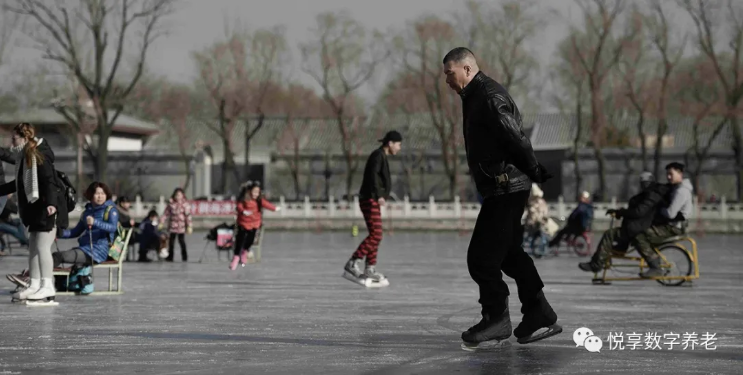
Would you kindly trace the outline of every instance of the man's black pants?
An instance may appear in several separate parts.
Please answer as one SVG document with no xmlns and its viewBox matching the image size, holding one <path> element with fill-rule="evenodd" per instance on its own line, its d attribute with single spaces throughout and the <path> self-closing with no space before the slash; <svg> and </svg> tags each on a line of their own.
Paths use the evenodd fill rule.
<svg viewBox="0 0 743 375">
<path fill-rule="evenodd" d="M 469 273 L 479 287 L 482 311 L 491 315 L 499 315 L 506 309 L 509 290 L 503 278 L 502 272 L 516 281 L 519 297 L 522 304 L 522 312 L 528 311 L 537 301 L 537 295 L 544 286 L 532 259 L 521 247 L 524 231 L 521 220 L 530 191 L 523 191 L 510 194 L 486 198 L 479 213 L 469 247 L 467 257 Z"/>
</svg>

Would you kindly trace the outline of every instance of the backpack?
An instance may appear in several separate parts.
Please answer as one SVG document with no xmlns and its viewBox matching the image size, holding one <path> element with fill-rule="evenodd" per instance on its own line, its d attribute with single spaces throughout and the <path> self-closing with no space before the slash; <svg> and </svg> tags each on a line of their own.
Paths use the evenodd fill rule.
<svg viewBox="0 0 743 375">
<path fill-rule="evenodd" d="M 74 187 L 65 173 L 55 170 L 59 188 L 61 188 L 62 192 L 62 202 L 66 203 L 67 208 L 67 212 L 72 212 L 76 208 L 77 202 L 77 193 Z"/>
<path fill-rule="evenodd" d="M 124 241 L 125 243 L 123 228 L 119 222 L 117 222 L 117 231 L 112 242 L 110 235 L 109 238 L 109 249 L 108 256 L 117 262 L 119 260 L 124 250 Z M 107 223 L 109 216 L 110 212 L 113 206 L 108 206 L 104 213 L 103 220 Z"/>
<path fill-rule="evenodd" d="M 93 281 L 90 275 L 91 273 L 91 266 L 83 266 L 85 267 L 74 266 L 70 271 L 69 277 L 62 275 L 55 275 L 55 287 L 58 292 L 76 292 L 85 295 L 92 293 L 94 289 Z"/>
</svg>

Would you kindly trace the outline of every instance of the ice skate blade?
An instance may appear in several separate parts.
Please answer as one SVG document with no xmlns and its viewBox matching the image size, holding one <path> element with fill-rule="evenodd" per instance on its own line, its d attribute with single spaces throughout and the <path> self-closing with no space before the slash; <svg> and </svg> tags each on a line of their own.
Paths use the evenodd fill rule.
<svg viewBox="0 0 743 375">
<path fill-rule="evenodd" d="M 12 298 L 11 302 L 14 304 L 25 305 L 27 301 L 28 300 L 22 300 L 14 298 Z"/>
<path fill-rule="evenodd" d="M 546 328 L 548 329 L 538 334 L 535 333 L 529 336 L 518 338 L 517 341 L 520 344 L 526 344 L 531 343 L 545 339 L 556 335 L 562 332 L 563 328 L 558 324 L 554 324 Z"/>
<path fill-rule="evenodd" d="M 345 271 L 344 270 L 343 278 L 365 287 L 370 288 L 378 288 L 385 287 L 389 286 L 389 280 L 385 278 L 377 282 L 373 280 L 364 277 L 360 278 L 355 277 L 351 274 Z"/>
<path fill-rule="evenodd" d="M 492 340 L 479 343 L 474 343 L 462 342 L 461 349 L 470 352 L 480 352 L 495 351 L 510 347 L 511 343 L 509 339 L 503 340 Z"/>
</svg>

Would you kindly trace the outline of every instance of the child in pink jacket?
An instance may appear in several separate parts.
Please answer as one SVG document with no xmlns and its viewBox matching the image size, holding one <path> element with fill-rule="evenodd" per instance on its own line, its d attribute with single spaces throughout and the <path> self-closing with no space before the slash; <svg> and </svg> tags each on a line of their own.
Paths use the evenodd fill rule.
<svg viewBox="0 0 743 375">
<path fill-rule="evenodd" d="M 176 188 L 173 193 L 169 202 L 161 218 L 159 227 L 161 230 L 167 220 L 168 224 L 168 231 L 170 235 L 169 240 L 169 253 L 165 261 L 172 262 L 174 257 L 174 250 L 175 240 L 177 236 L 181 250 L 182 260 L 186 263 L 188 258 L 185 240 L 185 233 L 191 234 L 193 230 L 192 225 L 191 207 L 182 188 Z"/>
</svg>

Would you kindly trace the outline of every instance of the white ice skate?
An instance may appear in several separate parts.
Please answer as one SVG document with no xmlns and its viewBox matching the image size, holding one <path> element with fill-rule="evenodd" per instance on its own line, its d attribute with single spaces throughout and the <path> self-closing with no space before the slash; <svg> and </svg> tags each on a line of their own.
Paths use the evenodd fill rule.
<svg viewBox="0 0 743 375">
<path fill-rule="evenodd" d="M 12 302 L 14 303 L 25 304 L 29 296 L 37 292 L 40 288 L 40 279 L 31 279 L 31 280 L 28 286 L 24 288 L 23 287 L 19 288 L 16 292 L 12 294 Z"/>
<path fill-rule="evenodd" d="M 362 261 L 360 258 L 355 260 L 351 259 L 347 263 L 344 269 L 343 277 L 353 282 L 368 288 L 377 288 L 389 286 L 389 280 L 383 275 L 375 270 L 374 266 L 368 266 L 365 272 L 362 273 L 360 265 Z"/>
<path fill-rule="evenodd" d="M 59 303 L 55 301 L 55 297 L 56 293 L 52 279 L 41 279 L 41 287 L 34 293 L 28 296 L 26 300 L 26 305 L 31 306 L 55 306 L 59 304 Z"/>
</svg>

